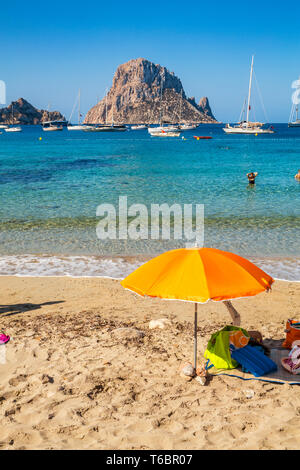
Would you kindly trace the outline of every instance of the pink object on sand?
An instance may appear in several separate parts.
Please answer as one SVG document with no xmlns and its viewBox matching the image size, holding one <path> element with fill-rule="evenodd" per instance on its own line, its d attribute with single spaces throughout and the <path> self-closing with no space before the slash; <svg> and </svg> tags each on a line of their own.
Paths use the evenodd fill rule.
<svg viewBox="0 0 300 470">
<path fill-rule="evenodd" d="M 2 344 L 6 344 L 10 339 L 10 337 L 4 334 L 0 334 L 0 345 Z"/>
</svg>

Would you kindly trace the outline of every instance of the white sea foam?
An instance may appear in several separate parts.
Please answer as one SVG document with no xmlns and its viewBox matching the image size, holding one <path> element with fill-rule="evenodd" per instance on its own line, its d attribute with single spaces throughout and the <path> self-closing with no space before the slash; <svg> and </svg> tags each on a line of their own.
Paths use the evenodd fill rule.
<svg viewBox="0 0 300 470">
<path fill-rule="evenodd" d="M 128 260 L 124 258 L 110 258 L 95 256 L 65 256 L 43 255 L 33 255 L 27 254 L 25 255 L 6 255 L 0 256 L 0 275 L 5 276 L 59 276 L 82 277 L 107 277 L 120 279 L 126 276 L 144 262 L 136 259 Z"/>
<path fill-rule="evenodd" d="M 36 255 L 4 255 L 0 256 L 0 275 L 5 276 L 59 276 L 82 277 L 108 277 L 118 279 L 122 279 L 146 261 L 139 256 L 130 258 L 120 257 L 80 256 Z M 252 258 L 253 262 L 275 278 L 290 281 L 300 281 L 300 258 Z"/>
</svg>

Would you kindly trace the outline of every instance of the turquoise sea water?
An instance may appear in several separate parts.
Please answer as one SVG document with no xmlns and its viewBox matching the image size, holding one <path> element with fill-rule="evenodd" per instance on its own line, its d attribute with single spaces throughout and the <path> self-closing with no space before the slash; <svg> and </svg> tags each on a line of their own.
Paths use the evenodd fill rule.
<svg viewBox="0 0 300 470">
<path fill-rule="evenodd" d="M 300 183 L 293 178 L 300 165 L 300 129 L 288 129 L 287 125 L 274 124 L 276 134 L 260 136 L 237 136 L 223 134 L 222 125 L 203 125 L 196 130 L 183 133 L 187 140 L 179 138 L 153 138 L 144 130 L 115 133 L 89 133 L 64 130 L 60 132 L 46 133 L 38 126 L 25 126 L 22 133 L 1 133 L 0 138 L 0 274 L 36 273 L 43 263 L 43 274 L 60 272 L 58 264 L 67 260 L 81 266 L 76 274 L 99 274 L 96 267 L 101 255 L 102 274 L 119 274 L 120 269 L 111 268 L 114 259 L 123 260 L 126 255 L 154 254 L 175 247 L 174 243 L 148 240 L 100 242 L 96 235 L 96 207 L 102 203 L 113 203 L 117 208 L 119 196 L 128 196 L 128 204 L 142 203 L 148 206 L 153 203 L 205 204 L 205 245 L 232 251 L 257 260 L 278 276 L 300 279 L 300 203 Z M 248 185 L 246 175 L 250 171 L 258 171 L 257 184 L 253 187 Z M 192 135 L 210 135 L 212 140 L 195 140 Z M 62 272 L 74 273 L 70 267 L 64 268 Z M 94 269 L 88 268 L 92 262 Z"/>
</svg>

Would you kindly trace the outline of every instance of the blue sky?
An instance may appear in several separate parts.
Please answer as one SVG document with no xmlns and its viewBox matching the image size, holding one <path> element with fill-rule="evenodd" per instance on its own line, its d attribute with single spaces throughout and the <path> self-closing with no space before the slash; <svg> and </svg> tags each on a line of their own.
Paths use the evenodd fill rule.
<svg viewBox="0 0 300 470">
<path fill-rule="evenodd" d="M 133 58 L 142 57 L 165 66 L 181 78 L 183 85 L 188 96 L 195 96 L 197 101 L 203 96 L 208 96 L 215 116 L 224 122 L 237 120 L 247 92 L 251 54 L 255 54 L 255 70 L 269 121 L 284 122 L 288 120 L 291 104 L 291 83 L 300 76 L 300 36 L 298 27 L 300 8 L 299 2 L 293 3 L 272 1 L 231 2 L 173 1 L 158 2 L 120 1 L 104 2 L 91 0 L 84 2 L 51 0 L 51 2 L 21 1 L 2 2 L 0 9 L 0 46 L 1 59 L 0 78 L 7 83 L 7 102 L 23 96 L 37 107 L 58 109 L 68 117 L 79 88 L 82 94 L 82 111 L 85 112 L 105 94 L 105 88 L 111 85 L 114 72 L 117 66 Z M 265 119 L 254 86 L 254 99 L 257 119 Z"/>
</svg>

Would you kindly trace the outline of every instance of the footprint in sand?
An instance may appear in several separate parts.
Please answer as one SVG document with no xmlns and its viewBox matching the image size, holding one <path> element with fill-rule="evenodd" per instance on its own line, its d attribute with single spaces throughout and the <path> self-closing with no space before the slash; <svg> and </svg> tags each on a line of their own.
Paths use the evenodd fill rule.
<svg viewBox="0 0 300 470">
<path fill-rule="evenodd" d="M 16 377 L 9 380 L 9 384 L 15 387 L 16 386 L 21 383 L 27 381 L 27 378 L 28 376 L 24 374 L 20 374 L 20 375 Z"/>
</svg>

